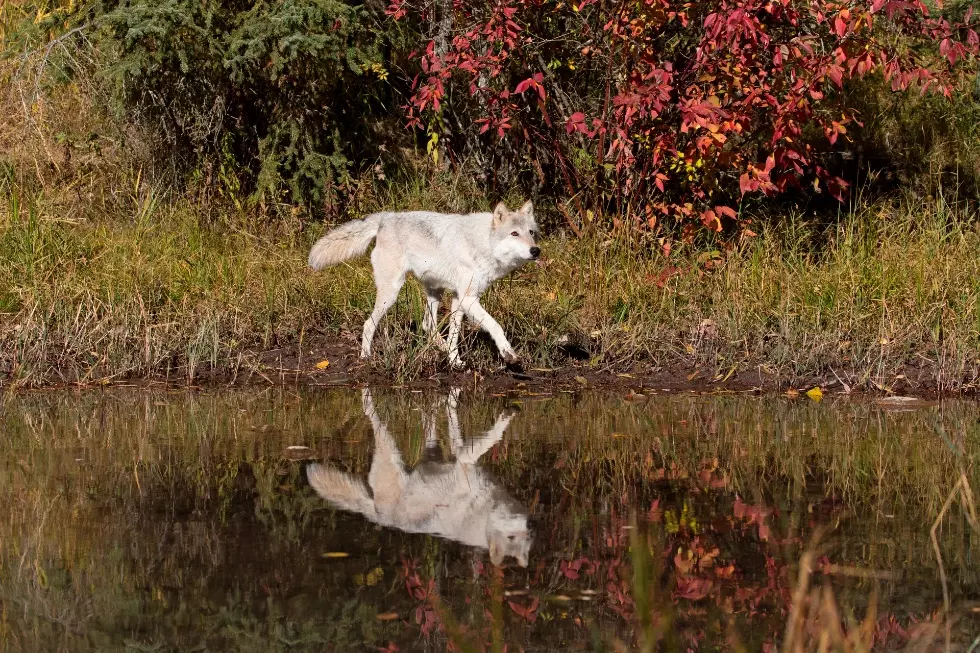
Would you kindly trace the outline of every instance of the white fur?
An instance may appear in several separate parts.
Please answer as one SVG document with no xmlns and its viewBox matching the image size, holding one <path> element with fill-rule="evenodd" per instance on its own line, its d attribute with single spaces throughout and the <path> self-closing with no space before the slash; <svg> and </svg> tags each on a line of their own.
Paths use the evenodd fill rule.
<svg viewBox="0 0 980 653">
<path fill-rule="evenodd" d="M 361 358 L 369 358 L 376 326 L 395 301 L 408 273 L 413 273 L 421 282 L 428 296 L 423 326 L 440 348 L 448 351 L 450 363 L 455 367 L 461 366 L 458 344 L 463 314 L 488 332 L 505 360 L 516 361 L 517 356 L 499 324 L 480 304 L 479 297 L 493 282 L 535 258 L 537 227 L 531 202 L 512 212 L 501 202 L 492 212 L 461 215 L 426 212 L 375 213 L 362 220 L 345 224 L 329 232 L 314 245 L 309 256 L 309 265 L 317 270 L 365 253 L 373 238 L 377 242 L 371 256 L 377 292 L 375 307 L 363 327 Z M 447 343 L 439 332 L 437 314 L 443 290 L 453 294 Z"/>
<path fill-rule="evenodd" d="M 478 458 L 501 439 L 512 416 L 502 413 L 492 428 L 486 434 L 467 443 L 461 437 L 456 409 L 458 389 L 450 395 L 447 408 L 452 462 L 424 463 L 407 473 L 397 446 L 377 414 L 369 390 L 363 390 L 363 407 L 372 424 L 375 438 L 375 449 L 368 478 L 373 498 L 362 481 L 326 465 L 313 463 L 306 470 L 311 487 L 334 507 L 361 514 L 374 523 L 408 532 L 436 535 L 471 546 L 489 550 L 492 563 L 500 565 L 506 556 L 515 557 L 520 565 L 526 568 L 532 539 L 527 524 L 527 515 L 518 503 L 477 464 Z M 431 415 L 427 422 L 427 447 L 431 449 L 438 445 L 434 420 Z"/>
</svg>

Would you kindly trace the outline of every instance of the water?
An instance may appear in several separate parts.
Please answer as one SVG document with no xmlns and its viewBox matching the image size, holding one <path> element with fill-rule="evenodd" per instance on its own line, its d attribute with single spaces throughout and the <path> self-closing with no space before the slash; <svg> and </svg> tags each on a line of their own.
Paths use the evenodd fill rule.
<svg viewBox="0 0 980 653">
<path fill-rule="evenodd" d="M 378 390 L 368 402 L 359 390 L 304 391 L 168 392 L 146 390 L 10 395 L 3 402 L 0 460 L 0 648 L 10 651 L 190 651 L 489 650 L 632 649 L 657 640 L 661 650 L 760 650 L 783 639 L 797 589 L 808 650 L 833 629 L 809 620 L 831 604 L 845 625 L 875 609 L 876 648 L 887 650 L 913 639 L 943 642 L 947 622 L 954 651 L 967 649 L 980 629 L 975 608 L 980 592 L 977 537 L 971 535 L 964 501 L 950 504 L 938 533 L 954 621 L 942 622 L 943 594 L 929 530 L 958 479 L 978 485 L 972 462 L 980 449 L 978 404 L 954 401 L 902 413 L 855 401 L 653 394 L 635 401 L 603 394 L 427 394 Z M 799 560 L 810 549 L 814 573 L 799 587 Z"/>
</svg>

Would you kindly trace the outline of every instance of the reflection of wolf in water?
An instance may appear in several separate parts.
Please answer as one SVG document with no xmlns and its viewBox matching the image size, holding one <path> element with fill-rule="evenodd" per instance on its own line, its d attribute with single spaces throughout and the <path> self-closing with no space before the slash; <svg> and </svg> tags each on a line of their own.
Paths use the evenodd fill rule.
<svg viewBox="0 0 980 653">
<path fill-rule="evenodd" d="M 478 458 L 501 439 L 513 415 L 501 413 L 493 427 L 483 435 L 467 443 L 461 437 L 456 409 L 458 389 L 448 399 L 449 436 L 453 462 L 424 462 L 407 474 L 396 444 L 375 410 L 370 392 L 363 390 L 363 409 L 371 422 L 375 438 L 375 449 L 368 479 L 373 498 L 362 480 L 325 465 L 313 464 L 307 467 L 307 476 L 312 487 L 333 506 L 363 515 L 375 523 L 409 532 L 432 534 L 489 550 L 492 563 L 500 565 L 506 556 L 513 556 L 523 568 L 527 566 L 531 539 L 527 524 L 527 516 L 521 505 L 477 465 Z M 427 420 L 426 447 L 431 451 L 438 446 L 434 415 Z"/>
</svg>

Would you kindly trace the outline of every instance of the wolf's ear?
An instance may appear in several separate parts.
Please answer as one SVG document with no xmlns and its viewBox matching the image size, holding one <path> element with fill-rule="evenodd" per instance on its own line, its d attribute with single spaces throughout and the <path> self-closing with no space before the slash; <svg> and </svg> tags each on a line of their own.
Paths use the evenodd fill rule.
<svg viewBox="0 0 980 653">
<path fill-rule="evenodd" d="M 526 215 L 533 215 L 533 204 L 531 200 L 529 200 L 519 209 L 519 213 Z"/>
<path fill-rule="evenodd" d="M 492 227 L 495 229 L 501 225 L 502 225 L 505 217 L 509 211 L 505 203 L 501 201 L 496 206 L 493 211 Z"/>
</svg>

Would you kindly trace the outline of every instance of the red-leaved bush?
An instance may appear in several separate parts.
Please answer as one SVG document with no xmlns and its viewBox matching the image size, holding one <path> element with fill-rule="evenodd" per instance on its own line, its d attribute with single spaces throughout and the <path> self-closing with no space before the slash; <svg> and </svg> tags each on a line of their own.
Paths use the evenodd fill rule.
<svg viewBox="0 0 980 653">
<path fill-rule="evenodd" d="M 425 32 L 428 43 L 412 55 L 419 68 L 406 109 L 410 125 L 424 129 L 452 156 L 479 155 L 490 172 L 518 167 L 533 172 L 539 184 L 575 199 L 579 208 L 613 209 L 617 215 L 654 228 L 662 219 L 719 231 L 727 221 L 737 221 L 740 199 L 753 194 L 773 195 L 805 185 L 841 199 L 847 183 L 829 170 L 825 162 L 860 121 L 846 92 L 849 80 L 879 74 L 897 91 L 913 89 L 950 96 L 977 72 L 978 22 L 971 9 L 932 12 L 921 1 L 737 0 L 675 1 L 667 0 L 439 0 L 419 7 L 406 0 L 392 0 L 386 13 Z"/>
</svg>

